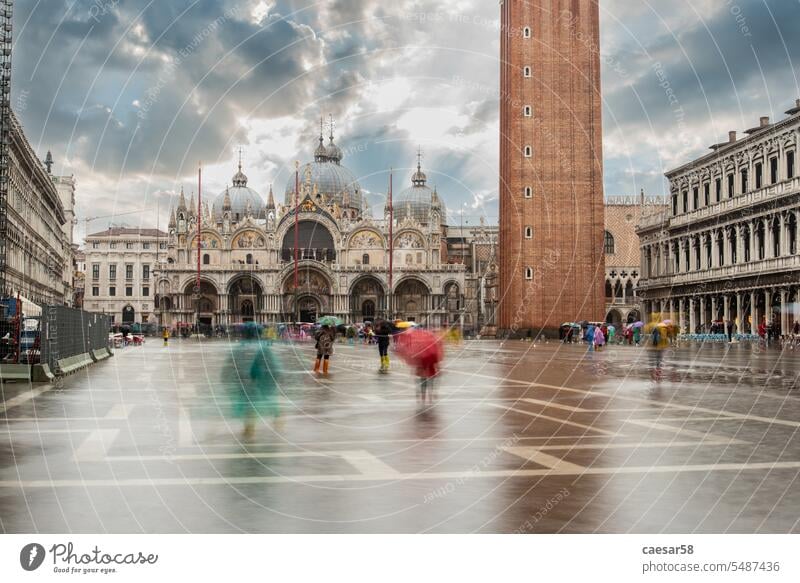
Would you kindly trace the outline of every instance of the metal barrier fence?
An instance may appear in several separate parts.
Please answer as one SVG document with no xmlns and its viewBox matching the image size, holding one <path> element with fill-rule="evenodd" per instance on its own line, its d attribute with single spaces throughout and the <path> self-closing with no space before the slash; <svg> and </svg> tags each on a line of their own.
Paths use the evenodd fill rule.
<svg viewBox="0 0 800 583">
<path fill-rule="evenodd" d="M 93 313 L 58 305 L 47 305 L 42 307 L 41 328 L 41 364 L 47 364 L 54 373 L 59 373 L 58 361 L 67 358 L 90 353 L 94 350 L 108 347 L 108 333 L 110 325 L 110 315 Z"/>
</svg>

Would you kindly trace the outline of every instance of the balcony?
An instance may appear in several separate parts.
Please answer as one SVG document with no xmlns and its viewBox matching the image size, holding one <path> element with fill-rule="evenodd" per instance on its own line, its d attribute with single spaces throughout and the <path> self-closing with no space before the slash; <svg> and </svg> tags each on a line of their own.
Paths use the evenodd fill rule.
<svg viewBox="0 0 800 583">
<path fill-rule="evenodd" d="M 800 255 L 790 255 L 768 259 L 752 261 L 748 263 L 742 263 L 692 272 L 657 276 L 640 281 L 640 287 L 660 287 L 666 285 L 676 285 L 696 283 L 706 281 L 717 281 L 751 275 L 766 275 L 772 273 L 796 270 L 800 269 Z"/>
<path fill-rule="evenodd" d="M 730 199 L 726 199 L 717 203 L 673 217 L 669 220 L 669 227 L 679 227 L 705 219 L 725 214 L 735 210 L 739 210 L 750 206 L 769 201 L 773 201 L 777 197 L 793 194 L 800 192 L 800 177 L 796 177 L 777 184 L 770 185 Z"/>
</svg>

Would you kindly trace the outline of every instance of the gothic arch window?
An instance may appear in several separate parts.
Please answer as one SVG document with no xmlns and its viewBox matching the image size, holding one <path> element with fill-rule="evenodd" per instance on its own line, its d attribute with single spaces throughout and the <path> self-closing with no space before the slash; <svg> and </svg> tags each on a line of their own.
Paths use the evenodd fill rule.
<svg viewBox="0 0 800 583">
<path fill-rule="evenodd" d="M 248 265 L 252 265 L 253 263 L 253 255 L 249 253 L 246 256 L 246 262 Z"/>
<path fill-rule="evenodd" d="M 370 263 L 370 258 L 369 254 L 366 253 L 362 255 L 362 264 L 365 265 L 369 265 Z"/>
<path fill-rule="evenodd" d="M 209 265 L 210 263 L 210 258 L 209 254 L 204 254 L 203 257 L 203 264 L 205 265 Z"/>
<path fill-rule="evenodd" d="M 604 231 L 604 254 L 615 254 L 615 241 L 613 236 L 609 231 Z"/>
</svg>

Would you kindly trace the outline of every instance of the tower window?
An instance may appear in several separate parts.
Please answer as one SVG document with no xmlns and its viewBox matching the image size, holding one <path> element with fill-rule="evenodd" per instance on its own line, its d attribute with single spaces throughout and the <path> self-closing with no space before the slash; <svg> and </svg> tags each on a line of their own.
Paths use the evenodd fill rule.
<svg viewBox="0 0 800 583">
<path fill-rule="evenodd" d="M 530 66 L 525 66 L 523 70 L 523 73 L 525 78 L 529 78 L 532 77 L 532 70 Z"/>
<path fill-rule="evenodd" d="M 532 147 L 530 146 L 525 146 L 524 150 L 524 154 L 526 158 L 531 158 L 532 156 Z"/>
<path fill-rule="evenodd" d="M 604 231 L 604 254 L 615 254 L 615 243 L 613 235 L 609 231 Z"/>
<path fill-rule="evenodd" d="M 532 281 L 534 275 L 533 268 L 529 267 L 525 267 L 525 279 L 529 281 Z"/>
<path fill-rule="evenodd" d="M 524 235 L 526 239 L 532 239 L 533 235 L 533 228 L 530 226 L 526 226 L 524 230 Z"/>
<path fill-rule="evenodd" d="M 531 199 L 533 195 L 532 191 L 532 187 L 528 186 L 527 185 L 524 189 L 524 197 L 528 199 Z"/>
<path fill-rule="evenodd" d="M 523 38 L 527 38 L 525 39 L 531 38 L 531 28 L 529 27 L 524 27 L 523 30 Z"/>
<path fill-rule="evenodd" d="M 528 105 L 526 105 L 525 107 L 524 105 L 523 113 L 525 117 L 531 117 L 532 115 L 532 107 Z"/>
</svg>

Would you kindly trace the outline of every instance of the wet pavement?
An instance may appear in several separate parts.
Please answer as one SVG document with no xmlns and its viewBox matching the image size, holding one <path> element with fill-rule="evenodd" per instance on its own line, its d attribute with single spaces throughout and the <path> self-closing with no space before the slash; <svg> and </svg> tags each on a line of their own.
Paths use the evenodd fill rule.
<svg viewBox="0 0 800 583">
<path fill-rule="evenodd" d="M 786 533 L 800 531 L 800 352 L 741 345 L 688 346 L 656 353 L 637 347 L 615 347 L 593 354 L 578 346 L 482 341 L 450 347 L 432 402 L 419 403 L 411 370 L 393 359 L 391 374 L 379 376 L 377 347 L 337 345 L 328 380 L 312 376 L 312 344 L 274 346 L 285 367 L 278 420 L 260 420 L 253 436 L 244 437 L 241 420 L 230 416 L 230 379 L 221 378 L 228 341 L 171 341 L 168 348 L 151 339 L 145 346 L 118 350 L 116 356 L 53 385 L 5 384 L 0 409 L 0 532 L 195 532 L 563 532 L 567 533 L 682 532 Z"/>
</svg>

